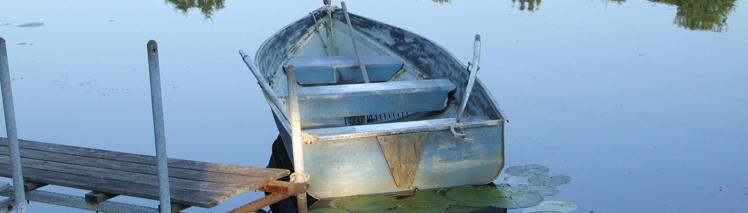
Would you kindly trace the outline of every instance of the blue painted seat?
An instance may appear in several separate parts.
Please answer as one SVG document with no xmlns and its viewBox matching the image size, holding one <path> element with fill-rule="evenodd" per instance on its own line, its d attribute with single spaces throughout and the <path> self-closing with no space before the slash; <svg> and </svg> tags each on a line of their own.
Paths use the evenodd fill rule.
<svg viewBox="0 0 748 213">
<path fill-rule="evenodd" d="M 286 64 L 295 66 L 297 73 L 297 82 L 302 85 L 340 84 L 347 83 L 359 83 L 364 81 L 356 57 L 352 56 L 320 56 L 318 57 L 295 57 Z M 394 74 L 403 67 L 403 62 L 388 56 L 380 55 L 375 56 L 364 56 L 362 59 L 366 67 L 371 82 L 381 82 L 390 80 Z"/>
<path fill-rule="evenodd" d="M 455 84 L 445 79 L 432 79 L 430 80 L 396 81 L 362 84 L 353 84 L 333 85 L 298 87 L 298 96 L 301 117 L 305 119 L 345 117 L 397 113 L 405 113 L 439 111 L 447 107 L 448 93 L 456 88 Z"/>
</svg>

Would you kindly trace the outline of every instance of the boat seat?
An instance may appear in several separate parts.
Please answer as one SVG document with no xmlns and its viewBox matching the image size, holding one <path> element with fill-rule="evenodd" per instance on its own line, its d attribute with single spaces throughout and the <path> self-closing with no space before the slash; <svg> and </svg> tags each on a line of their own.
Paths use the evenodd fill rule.
<svg viewBox="0 0 748 213">
<path fill-rule="evenodd" d="M 456 88 L 455 84 L 445 79 L 433 79 L 429 80 L 396 81 L 362 84 L 352 84 L 298 87 L 298 97 L 302 119 L 327 118 L 358 116 L 397 113 L 407 113 L 437 111 L 443 110 L 446 106 L 449 92 Z"/>
<path fill-rule="evenodd" d="M 320 57 L 296 57 L 289 61 L 286 66 L 291 65 L 295 66 L 297 74 L 297 82 L 302 85 L 338 84 L 347 83 L 358 83 L 363 82 L 362 74 L 356 56 L 322 56 Z M 398 71 L 403 67 L 403 62 L 388 56 L 380 55 L 374 56 L 363 56 L 362 59 L 366 67 L 369 76 L 370 82 L 379 82 L 388 81 Z"/>
</svg>

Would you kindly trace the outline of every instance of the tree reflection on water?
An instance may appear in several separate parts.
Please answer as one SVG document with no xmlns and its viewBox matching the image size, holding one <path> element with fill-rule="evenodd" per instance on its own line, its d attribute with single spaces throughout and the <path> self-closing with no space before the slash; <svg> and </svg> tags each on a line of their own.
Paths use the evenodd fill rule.
<svg viewBox="0 0 748 213">
<path fill-rule="evenodd" d="M 649 1 L 660 3 L 673 5 L 678 7 L 674 23 L 683 28 L 694 30 L 700 30 L 718 32 L 723 32 L 727 25 L 726 22 L 729 15 L 735 8 L 735 0 L 651 0 Z"/>
<path fill-rule="evenodd" d="M 699 30 L 717 32 L 723 32 L 727 26 L 727 19 L 735 7 L 735 0 L 649 0 L 647 1 L 676 6 L 677 10 L 676 16 L 674 21 L 679 27 L 691 30 Z M 215 11 L 224 8 L 224 0 L 167 0 L 167 2 L 173 5 L 176 9 L 186 13 L 192 8 L 199 9 L 206 19 L 210 19 Z M 528 11 L 532 12 L 538 11 L 542 0 L 511 0 L 514 7 L 522 11 Z M 451 0 L 432 0 L 434 3 L 445 4 L 451 3 Z M 627 0 L 605 0 L 621 4 Z"/>
<path fill-rule="evenodd" d="M 167 2 L 172 4 L 178 10 L 182 11 L 183 13 L 187 13 L 189 9 L 195 8 L 200 10 L 206 19 L 210 19 L 212 16 L 214 11 L 224 8 L 224 0 L 167 0 Z"/>
<path fill-rule="evenodd" d="M 526 10 L 532 12 L 533 12 L 540 8 L 539 7 L 541 3 L 541 0 L 516 0 L 512 0 L 513 7 L 515 5 L 517 1 L 519 1 L 519 7 L 517 7 L 518 9 L 522 11 Z"/>
<path fill-rule="evenodd" d="M 735 7 L 735 0 L 647 0 L 651 2 L 673 5 L 677 7 L 677 13 L 674 21 L 679 27 L 691 30 L 697 30 L 717 32 L 723 32 L 727 26 L 726 20 Z M 518 9 L 522 11 L 528 11 L 533 12 L 538 10 L 542 0 L 511 0 L 513 5 Z M 627 0 L 604 0 L 608 2 L 614 2 L 618 4 L 622 4 Z M 450 0 L 431 0 L 440 4 L 450 3 Z M 516 7 L 517 2 L 520 4 Z"/>
</svg>

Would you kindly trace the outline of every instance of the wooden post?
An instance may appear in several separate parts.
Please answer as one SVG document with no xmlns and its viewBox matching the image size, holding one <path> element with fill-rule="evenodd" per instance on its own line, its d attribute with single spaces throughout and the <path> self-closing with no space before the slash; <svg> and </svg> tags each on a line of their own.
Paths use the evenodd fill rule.
<svg viewBox="0 0 748 213">
<path fill-rule="evenodd" d="M 160 75 L 158 56 L 158 49 L 157 44 L 154 40 L 150 40 L 147 44 L 147 48 L 149 64 L 150 83 L 152 108 L 155 137 L 155 144 L 157 161 L 158 183 L 159 187 L 160 213 L 171 213 L 170 193 L 167 158 L 166 152 L 165 137 L 163 113 L 163 108 L 161 92 Z"/>
<path fill-rule="evenodd" d="M 20 153 L 18 140 L 13 101 L 12 92 L 7 55 L 6 43 L 4 39 L 0 36 L 0 85 L 2 92 L 2 99 L 5 118 L 6 130 L 9 147 L 13 184 L 15 192 L 14 194 L 16 206 L 15 207 L 18 213 L 26 213 L 26 200 Z"/>
</svg>

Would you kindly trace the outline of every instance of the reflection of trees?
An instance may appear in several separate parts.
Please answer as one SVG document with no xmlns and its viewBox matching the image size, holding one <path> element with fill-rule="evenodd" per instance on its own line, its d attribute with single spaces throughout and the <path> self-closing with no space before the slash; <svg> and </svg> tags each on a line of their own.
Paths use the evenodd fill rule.
<svg viewBox="0 0 748 213">
<path fill-rule="evenodd" d="M 650 0 L 650 1 L 678 6 L 676 17 L 674 22 L 681 27 L 692 30 L 705 30 L 717 32 L 722 32 L 726 26 L 726 22 L 729 15 L 733 10 L 735 6 L 735 0 Z"/>
<path fill-rule="evenodd" d="M 173 4 L 175 8 L 185 13 L 191 8 L 195 8 L 199 9 L 206 18 L 211 18 L 214 11 L 224 8 L 224 0 L 167 0 L 167 2 Z"/>
<path fill-rule="evenodd" d="M 441 4 L 450 3 L 450 0 L 432 0 L 433 2 Z"/>
<path fill-rule="evenodd" d="M 519 1 L 520 5 L 519 6 L 519 10 L 523 11 L 526 9 L 531 12 L 538 10 L 541 2 L 541 0 L 516 0 L 512 0 L 513 4 L 513 5 L 518 1 Z"/>
<path fill-rule="evenodd" d="M 667 4 L 672 5 L 677 7 L 677 14 L 674 22 L 680 27 L 692 30 L 703 30 L 717 32 L 722 32 L 727 25 L 726 22 L 729 15 L 735 8 L 734 0 L 648 0 L 652 2 Z M 619 3 L 619 4 L 625 2 L 625 0 L 605 0 L 608 1 L 613 1 Z"/>
</svg>

